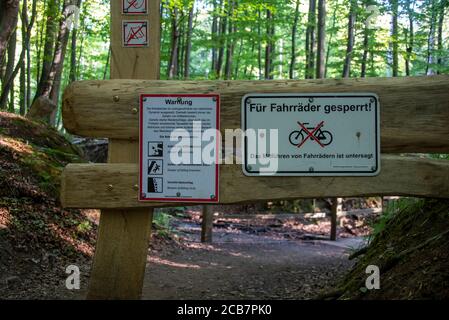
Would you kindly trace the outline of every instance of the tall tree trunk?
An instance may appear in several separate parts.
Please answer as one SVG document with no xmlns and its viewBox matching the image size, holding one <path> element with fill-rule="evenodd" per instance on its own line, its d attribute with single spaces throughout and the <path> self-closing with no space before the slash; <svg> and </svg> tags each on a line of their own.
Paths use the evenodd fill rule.
<svg viewBox="0 0 449 320">
<path fill-rule="evenodd" d="M 273 63 L 274 43 L 274 36 L 275 32 L 274 27 L 273 15 L 270 9 L 269 8 L 266 12 L 267 24 L 267 43 L 265 53 L 265 79 L 273 79 Z"/>
<path fill-rule="evenodd" d="M 325 78 L 327 77 L 329 60 L 330 58 L 331 49 L 332 49 L 333 38 L 335 34 L 336 19 L 336 15 L 338 6 L 335 6 L 332 16 L 332 25 L 326 52 L 325 69 Z"/>
<path fill-rule="evenodd" d="M 5 56 L 9 40 L 17 25 L 19 8 L 19 0 L 2 0 L 0 3 L 0 64 L 1 64 Z"/>
<path fill-rule="evenodd" d="M 64 0 L 63 13 L 59 26 L 59 31 L 55 47 L 55 49 L 49 75 L 42 91 L 42 96 L 46 97 L 53 101 L 57 106 L 59 101 L 59 97 L 62 75 L 67 47 L 70 34 L 69 25 L 69 18 L 75 12 L 71 12 L 71 6 L 76 4 L 75 0 Z M 50 117 L 50 125 L 56 125 L 57 109 Z"/>
<path fill-rule="evenodd" d="M 35 43 L 36 59 L 35 58 L 36 74 L 36 83 L 38 83 L 41 75 L 42 59 L 43 61 L 42 54 L 42 45 L 44 42 L 45 26 L 44 19 L 41 19 L 38 23 L 38 35 L 39 33 L 38 39 Z M 43 5 L 43 9 L 44 15 L 47 11 L 47 3 L 50 1 L 45 0 Z"/>
<path fill-rule="evenodd" d="M 243 37 L 240 39 L 239 48 L 235 65 L 234 74 L 234 79 L 238 79 L 239 77 L 240 64 L 241 56 L 243 52 L 244 46 Z M 245 66 L 244 76 L 246 76 L 247 70 Z"/>
<path fill-rule="evenodd" d="M 306 39 L 305 43 L 306 47 L 306 64 L 305 79 L 312 79 L 314 75 L 314 64 L 315 56 L 314 52 L 315 44 L 315 39 L 316 17 L 316 0 L 309 0 L 309 4 L 308 19 L 306 34 Z"/>
<path fill-rule="evenodd" d="M 438 67 L 437 74 L 441 74 L 441 70 L 443 66 L 443 58 L 442 60 L 443 52 L 443 29 L 444 19 L 445 7 L 448 2 L 449 4 L 449 2 L 445 0 L 441 0 L 440 3 L 439 17 L 438 24 L 438 37 L 437 35 L 438 41 L 438 56 L 437 61 Z"/>
<path fill-rule="evenodd" d="M 398 0 L 389 0 L 391 1 L 392 13 L 392 43 L 393 65 L 392 67 L 393 77 L 397 77 L 398 75 L 399 70 L 398 69 L 399 65 L 398 60 L 399 62 L 398 51 L 398 36 L 399 38 L 398 31 Z"/>
<path fill-rule="evenodd" d="M 326 0 L 318 0 L 318 26 L 317 59 L 316 74 L 316 78 L 324 78 L 325 74 L 325 55 L 326 29 Z"/>
<path fill-rule="evenodd" d="M 77 48 L 78 30 L 78 26 L 74 25 L 72 30 L 71 47 L 70 67 L 69 78 L 69 82 L 73 82 L 77 80 Z M 77 0 L 76 5 L 79 8 L 81 8 L 82 0 Z"/>
<path fill-rule="evenodd" d="M 227 26 L 227 18 L 228 14 L 225 9 L 225 1 L 221 0 L 220 5 L 220 12 L 221 12 L 220 16 L 219 41 L 219 50 L 218 54 L 216 70 L 215 71 L 218 79 L 221 77 L 221 73 L 224 57 L 224 51 L 226 34 Z"/>
<path fill-rule="evenodd" d="M 343 70 L 343 77 L 347 79 L 350 75 L 352 56 L 354 48 L 355 35 L 355 31 L 356 9 L 357 4 L 356 0 L 349 0 L 351 1 L 348 22 L 348 29 L 347 44 L 346 53 Z"/>
<path fill-rule="evenodd" d="M 177 77 L 178 79 L 182 79 L 184 71 L 184 64 L 185 42 L 185 34 L 186 36 L 185 27 L 185 18 L 183 10 L 181 10 L 179 20 L 178 19 L 179 27 L 179 36 L 180 34 L 179 41 L 178 52 L 177 57 L 178 55 L 177 71 L 178 69 Z"/>
<path fill-rule="evenodd" d="M 414 40 L 414 27 L 413 23 L 414 17 L 414 11 L 415 1 L 409 0 L 407 0 L 407 11 L 409 24 L 408 37 L 408 41 L 406 51 L 405 66 L 406 72 L 406 76 L 410 76 L 411 72 L 410 63 L 413 52 Z"/>
<path fill-rule="evenodd" d="M 26 109 L 27 100 L 26 81 L 26 55 L 27 54 L 23 55 L 23 60 L 19 61 L 20 67 L 20 77 L 19 81 L 20 85 L 19 106 L 19 111 L 20 115 L 25 115 Z M 21 19 L 22 23 L 22 29 L 21 27 L 22 35 L 22 45 L 25 46 L 24 50 L 28 53 L 28 49 L 26 46 L 27 40 L 27 35 L 26 31 L 28 23 L 28 15 L 27 0 L 23 0 L 22 5 Z"/>
<path fill-rule="evenodd" d="M 295 75 L 294 75 L 296 63 L 296 39 L 298 26 L 299 16 L 299 12 L 300 0 L 296 0 L 295 11 L 294 20 L 292 28 L 291 47 L 291 59 L 289 71 L 289 79 L 294 79 Z"/>
<path fill-rule="evenodd" d="M 258 58 L 257 56 L 258 61 L 259 79 L 260 80 L 264 79 L 263 78 L 262 69 L 262 47 L 261 24 L 261 11 L 259 8 L 258 13 L 258 24 L 257 28 L 258 36 Z"/>
<path fill-rule="evenodd" d="M 31 31 L 33 27 L 37 12 L 37 0 L 33 0 L 32 9 L 32 14 L 31 19 L 27 26 L 25 43 L 22 44 L 22 50 L 18 62 L 15 67 L 14 70 L 9 78 L 5 80 L 5 84 L 3 88 L 2 92 L 0 96 L 0 110 L 5 108 L 8 96 L 8 92 L 13 88 L 14 80 L 21 68 L 21 63 L 24 59 L 26 54 L 26 49 L 29 45 L 30 40 L 31 36 Z"/>
<path fill-rule="evenodd" d="M 20 90 L 19 99 L 19 114 L 21 115 L 25 115 L 26 109 L 26 78 L 25 61 L 22 61 L 20 65 L 20 74 L 19 79 L 20 87 L 19 85 Z M 10 110 L 10 112 L 14 112 L 14 110 Z"/>
<path fill-rule="evenodd" d="M 435 34 L 435 29 L 437 12 L 436 5 L 436 0 L 429 0 L 428 2 L 431 9 L 431 17 L 427 43 L 427 49 L 426 70 L 426 74 L 429 75 L 433 75 L 434 73 L 434 69 L 433 71 L 432 65 L 434 62 L 434 56 Z"/>
<path fill-rule="evenodd" d="M 109 46 L 107 58 L 103 74 L 103 80 L 106 80 L 109 69 L 111 56 L 111 46 Z"/>
<path fill-rule="evenodd" d="M 366 77 L 367 62 L 369 46 L 369 29 L 365 26 L 364 32 L 363 45 L 363 52 L 361 66 L 361 76 L 362 78 Z"/>
<path fill-rule="evenodd" d="M 8 80 L 11 79 L 14 71 L 15 63 L 16 50 L 17 38 L 17 29 L 15 29 L 10 38 L 9 44 L 7 50 L 7 61 L 5 73 L 4 78 L 2 82 L 2 96 L 4 95 L 5 96 L 4 101 L 1 102 L 0 106 L 0 110 L 2 109 L 6 109 L 6 105 L 8 97 L 8 92 L 5 91 L 12 89 L 7 87 Z"/>
<path fill-rule="evenodd" d="M 228 36 L 226 50 L 225 74 L 225 80 L 230 80 L 232 76 L 232 66 L 233 58 L 235 43 L 234 37 L 236 32 L 236 28 L 234 19 L 233 18 L 234 8 L 235 4 L 234 0 L 230 0 L 229 3 L 229 9 L 228 32 Z"/>
<path fill-rule="evenodd" d="M 364 30 L 363 41 L 363 50 L 361 66 L 361 76 L 362 78 L 366 77 L 367 63 L 369 46 L 369 42 L 370 32 L 369 25 L 368 21 L 366 21 Z M 370 5 L 370 1 L 365 1 L 365 8 L 366 8 Z"/>
<path fill-rule="evenodd" d="M 171 13 L 172 19 L 171 42 L 171 51 L 169 64 L 168 69 L 168 77 L 169 79 L 173 79 L 178 73 L 178 62 L 179 42 L 179 38 L 180 36 L 178 28 L 178 23 L 177 19 L 178 13 L 176 6 L 172 11 Z"/>
<path fill-rule="evenodd" d="M 26 109 L 25 113 L 31 106 L 31 46 L 29 41 L 26 48 L 26 99 L 25 97 L 26 105 Z"/>
<path fill-rule="evenodd" d="M 211 31 L 212 52 L 211 71 L 213 73 L 215 73 L 216 68 L 217 64 L 217 36 L 218 28 L 217 7 L 217 0 L 213 0 L 212 24 Z"/>
<path fill-rule="evenodd" d="M 45 85 L 48 81 L 48 78 L 50 74 L 52 63 L 57 32 L 57 17 L 59 14 L 59 0 L 51 1 L 53 0 L 48 0 L 48 6 L 45 15 L 47 18 L 46 22 L 45 41 L 44 49 L 43 54 L 43 60 L 40 80 L 37 85 L 34 99 L 40 97 L 43 93 Z"/>
<path fill-rule="evenodd" d="M 193 0 L 192 3 L 189 13 L 187 31 L 186 38 L 185 53 L 184 72 L 184 76 L 185 80 L 190 78 L 190 60 L 191 56 L 192 38 L 193 18 L 194 14 L 195 0 Z"/>
</svg>

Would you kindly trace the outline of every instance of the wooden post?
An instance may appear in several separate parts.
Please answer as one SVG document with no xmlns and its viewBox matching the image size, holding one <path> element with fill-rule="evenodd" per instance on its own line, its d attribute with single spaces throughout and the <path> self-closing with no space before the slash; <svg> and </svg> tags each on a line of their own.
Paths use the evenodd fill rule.
<svg viewBox="0 0 449 320">
<path fill-rule="evenodd" d="M 201 238 L 201 242 L 206 243 L 212 243 L 213 231 L 213 212 L 211 206 L 205 205 L 204 204 L 202 211 L 202 223 Z"/>
<path fill-rule="evenodd" d="M 336 241 L 337 239 L 337 220 L 338 212 L 342 210 L 341 209 L 342 198 L 333 198 L 332 200 L 331 219 L 331 231 L 330 240 L 332 241 Z"/>
<path fill-rule="evenodd" d="M 88 299 L 137 299 L 141 298 L 153 213 L 152 209 L 110 209 L 102 211 L 100 221 L 99 232 L 89 288 Z M 111 79 L 144 79 L 155 80 L 159 78 L 160 60 L 160 0 L 149 0 L 149 16 L 122 16 L 121 1 L 112 0 L 111 8 Z M 148 20 L 150 24 L 148 32 L 150 47 L 138 48 L 124 48 L 122 42 L 122 20 Z M 139 163 L 138 141 L 111 139 L 109 145 L 109 163 Z M 135 105 L 129 107 L 129 112 L 133 114 L 138 106 L 138 94 L 135 98 Z M 119 101 L 121 96 L 110 96 L 110 102 Z M 112 191 L 117 186 L 109 185 L 104 187 Z"/>
</svg>

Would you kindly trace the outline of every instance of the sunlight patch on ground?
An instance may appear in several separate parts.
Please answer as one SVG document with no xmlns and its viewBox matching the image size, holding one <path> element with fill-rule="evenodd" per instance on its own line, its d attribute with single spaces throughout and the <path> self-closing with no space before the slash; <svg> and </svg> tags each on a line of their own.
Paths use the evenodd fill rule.
<svg viewBox="0 0 449 320">
<path fill-rule="evenodd" d="M 11 216 L 9 210 L 6 208 L 1 207 L 0 210 L 0 229 L 5 228 L 3 227 L 8 227 L 8 226 L 10 223 Z"/>
<path fill-rule="evenodd" d="M 159 264 L 157 265 L 162 265 L 179 268 L 199 269 L 201 268 L 199 265 L 186 263 L 179 263 L 172 261 L 164 259 L 157 257 L 148 257 L 147 261 L 150 263 Z"/>
<path fill-rule="evenodd" d="M 57 225 L 53 223 L 48 225 L 50 226 L 49 227 L 57 237 L 66 242 L 72 246 L 79 252 L 83 253 L 85 255 L 89 256 L 93 256 L 94 250 L 93 246 L 92 246 L 87 243 L 83 241 L 77 240 L 64 234 L 64 232 L 62 228 Z"/>
<path fill-rule="evenodd" d="M 1 137 L 0 140 L 0 146 L 3 147 L 7 148 L 17 153 L 30 155 L 34 152 L 33 151 L 32 147 L 29 145 L 14 139 Z"/>
</svg>

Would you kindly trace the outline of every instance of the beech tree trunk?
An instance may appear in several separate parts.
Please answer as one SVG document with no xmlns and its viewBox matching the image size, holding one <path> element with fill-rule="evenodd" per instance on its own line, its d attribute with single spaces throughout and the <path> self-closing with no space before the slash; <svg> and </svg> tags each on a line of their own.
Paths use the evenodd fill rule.
<svg viewBox="0 0 449 320">
<path fill-rule="evenodd" d="M 407 51 L 405 60 L 406 76 L 410 76 L 411 74 L 410 61 L 413 53 L 414 39 L 414 27 L 413 23 L 414 17 L 414 8 L 415 2 L 410 0 L 408 0 L 407 3 L 407 11 L 409 24 L 408 37 L 408 41 L 406 51 Z"/>
<path fill-rule="evenodd" d="M 294 74 L 296 63 L 296 40 L 297 32 L 299 17 L 299 10 L 300 0 L 296 0 L 294 21 L 292 27 L 291 48 L 291 59 L 289 73 L 289 79 L 294 79 Z"/>
<path fill-rule="evenodd" d="M 352 56 L 353 51 L 354 47 L 355 33 L 356 8 L 357 2 L 356 4 L 356 0 L 351 0 L 350 10 L 349 14 L 348 23 L 348 29 L 347 44 L 345 60 L 343 70 L 343 77 L 347 79 L 350 75 Z"/>
<path fill-rule="evenodd" d="M 2 0 L 0 3 L 0 65 L 1 65 L 5 56 L 8 45 L 9 40 L 17 25 L 19 8 L 19 0 Z"/>
<path fill-rule="evenodd" d="M 312 79 L 314 75 L 314 59 L 315 37 L 316 15 L 316 0 L 310 0 L 309 5 L 308 20 L 306 32 L 306 39 L 305 44 L 306 48 L 305 53 L 306 51 L 306 64 L 305 79 Z"/>
<path fill-rule="evenodd" d="M 265 79 L 273 79 L 273 61 L 274 45 L 275 25 L 274 27 L 273 15 L 270 9 L 266 11 L 267 25 L 267 43 L 265 53 Z"/>
<path fill-rule="evenodd" d="M 318 29 L 317 52 L 317 59 L 316 74 L 316 78 L 324 78 L 325 74 L 325 53 L 326 31 L 326 0 L 318 0 Z"/>
<path fill-rule="evenodd" d="M 392 14 L 392 45 L 393 51 L 392 49 L 393 59 L 392 72 L 393 77 L 397 77 L 398 75 L 399 69 L 398 71 L 399 62 L 398 64 L 399 59 L 398 54 L 398 13 L 398 0 L 391 0 Z"/>
<path fill-rule="evenodd" d="M 184 62 L 184 78 L 189 80 L 190 76 L 190 61 L 191 55 L 192 39 L 192 35 L 193 21 L 194 13 L 195 1 L 193 1 L 190 9 L 189 12 L 187 31 L 186 38 Z"/>
<path fill-rule="evenodd" d="M 171 51 L 169 64 L 168 69 L 168 77 L 169 79 L 173 79 L 178 73 L 178 64 L 179 44 L 179 40 L 180 34 L 179 34 L 177 17 L 178 15 L 178 11 L 175 7 L 172 11 L 172 15 L 171 46 Z"/>
<path fill-rule="evenodd" d="M 57 21 L 56 19 L 59 13 L 59 0 L 51 1 L 53 0 L 48 0 L 47 3 L 48 5 L 46 13 L 47 18 L 46 22 L 45 41 L 44 49 L 43 54 L 43 60 L 41 74 L 39 82 L 37 86 L 35 95 L 34 100 L 41 96 L 42 96 L 45 85 L 47 83 L 48 79 L 51 69 L 53 57 L 56 38 L 57 30 Z"/>
</svg>

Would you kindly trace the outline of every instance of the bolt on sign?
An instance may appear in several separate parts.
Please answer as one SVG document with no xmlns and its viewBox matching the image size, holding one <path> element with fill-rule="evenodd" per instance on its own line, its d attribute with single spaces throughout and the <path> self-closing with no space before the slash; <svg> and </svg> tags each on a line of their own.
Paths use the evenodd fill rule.
<svg viewBox="0 0 449 320">
<path fill-rule="evenodd" d="M 122 13 L 131 15 L 138 14 L 147 14 L 148 12 L 148 4 L 147 0 L 122 0 Z"/>
<path fill-rule="evenodd" d="M 285 176 L 374 176 L 380 174 L 380 108 L 378 95 L 370 93 L 336 94 L 249 94 L 244 97 L 242 103 L 242 128 L 245 133 L 243 157 L 243 172 L 248 176 L 270 175 Z"/>
<path fill-rule="evenodd" d="M 219 95 L 165 95 L 149 94 L 141 96 L 140 125 L 140 201 L 185 202 L 208 203 L 217 203 L 219 199 L 219 158 L 220 102 Z"/>
<path fill-rule="evenodd" d="M 143 21 L 123 21 L 123 36 L 122 34 L 123 42 L 123 46 L 131 48 L 140 47 L 148 47 L 149 43 L 148 38 L 148 29 L 149 23 L 145 20 Z"/>
</svg>

